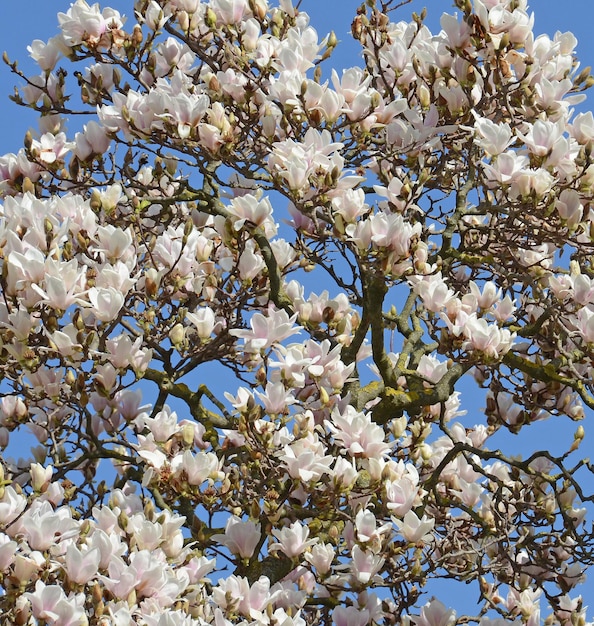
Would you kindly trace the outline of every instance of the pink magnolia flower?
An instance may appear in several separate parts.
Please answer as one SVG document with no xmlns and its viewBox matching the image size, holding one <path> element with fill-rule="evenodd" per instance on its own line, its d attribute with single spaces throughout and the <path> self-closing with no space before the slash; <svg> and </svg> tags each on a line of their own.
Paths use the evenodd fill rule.
<svg viewBox="0 0 594 626">
<path fill-rule="evenodd" d="M 482 164 L 487 180 L 492 182 L 494 187 L 498 183 L 509 184 L 518 174 L 524 168 L 528 166 L 529 160 L 527 156 L 519 154 L 512 150 L 502 153 L 497 156 L 496 160 L 489 164 Z"/>
<path fill-rule="evenodd" d="M 97 574 L 101 557 L 101 551 L 97 548 L 92 548 L 82 551 L 72 543 L 68 545 L 65 556 L 65 561 L 66 571 L 69 579 L 78 584 L 85 584 Z"/>
<path fill-rule="evenodd" d="M 106 354 L 109 361 L 114 368 L 120 369 L 124 369 L 131 366 L 136 370 L 140 370 L 148 364 L 152 355 L 152 350 L 143 347 L 142 337 L 135 338 L 133 343 L 131 336 L 127 334 L 121 334 L 116 337 L 111 338 L 106 341 Z"/>
<path fill-rule="evenodd" d="M 358 545 L 354 545 L 351 552 L 352 561 L 349 567 L 351 572 L 358 582 L 365 584 L 370 583 L 375 575 L 379 572 L 385 561 L 385 559 L 371 551 L 365 551 Z"/>
<path fill-rule="evenodd" d="M 398 517 L 404 517 L 412 508 L 418 493 L 418 473 L 417 475 L 417 482 L 408 478 L 406 475 L 397 480 L 390 480 L 385 482 L 386 496 L 388 500 L 386 507 Z"/>
<path fill-rule="evenodd" d="M 240 256 L 238 268 L 241 279 L 249 283 L 255 279 L 266 267 L 266 264 L 258 248 L 252 239 L 249 239 Z"/>
<path fill-rule="evenodd" d="M 378 248 L 386 248 L 394 252 L 397 258 L 403 258 L 409 256 L 411 240 L 421 234 L 422 227 L 420 223 L 412 224 L 404 219 L 399 213 L 392 213 L 380 211 L 358 222 L 353 232 L 352 239 L 359 248 L 368 248 L 372 244 Z"/>
<path fill-rule="evenodd" d="M 336 626 L 368 626 L 370 623 L 370 612 L 366 609 L 361 610 L 354 606 L 336 606 L 332 613 L 332 623 Z"/>
<path fill-rule="evenodd" d="M 509 10 L 506 5 L 508 3 L 498 3 L 493 5 L 483 0 L 475 0 L 475 9 L 480 20 L 485 28 L 490 34 L 496 48 L 498 48 L 502 37 L 506 32 L 510 40 L 515 43 L 524 43 L 531 32 L 534 22 L 534 16 L 529 16 L 524 10 L 517 8 L 513 10 Z"/>
<path fill-rule="evenodd" d="M 453 626 L 456 622 L 456 612 L 452 609 L 448 609 L 438 600 L 432 598 L 421 610 L 421 614 L 418 616 L 410 616 L 415 626 Z"/>
<path fill-rule="evenodd" d="M 184 569 L 189 576 L 190 584 L 195 584 L 206 579 L 207 574 L 214 570 L 216 565 L 216 559 L 209 559 L 206 557 L 203 556 L 199 557 L 194 557 L 185 565 Z"/>
<path fill-rule="evenodd" d="M 353 457 L 380 458 L 389 454 L 393 444 L 386 443 L 383 429 L 377 424 L 373 422 L 370 415 L 359 412 L 349 404 L 341 414 L 337 409 L 333 409 L 331 420 L 326 420 L 325 424 L 336 440 L 340 442 L 345 450 Z"/>
<path fill-rule="evenodd" d="M 305 483 L 319 480 L 323 473 L 329 473 L 329 467 L 333 460 L 331 455 L 324 456 L 325 450 L 321 442 L 315 441 L 311 435 L 307 438 L 299 439 L 284 447 L 284 453 L 279 457 L 287 467 L 288 474 L 293 478 L 299 479 Z"/>
<path fill-rule="evenodd" d="M 475 123 L 474 128 L 476 132 L 475 143 L 489 156 L 496 156 L 504 152 L 513 141 L 513 134 L 509 124 L 496 123 L 487 118 L 481 118 L 475 113 Z"/>
<path fill-rule="evenodd" d="M 92 287 L 88 292 L 88 299 L 92 306 L 91 311 L 98 320 L 102 322 L 111 322 L 117 317 L 124 304 L 125 297 L 121 292 L 111 287 L 103 288 Z"/>
<path fill-rule="evenodd" d="M 422 355 L 422 356 L 417 367 L 417 372 L 423 376 L 424 378 L 433 383 L 437 383 L 448 371 L 448 364 L 446 361 L 440 362 L 434 355 Z"/>
<path fill-rule="evenodd" d="M 9 536 L 3 533 L 0 533 L 0 572 L 5 573 L 13 562 L 16 554 L 18 545 L 16 541 L 12 541 Z"/>
<path fill-rule="evenodd" d="M 128 550 L 128 546 L 123 541 L 119 534 L 113 532 L 109 532 L 99 527 L 94 527 L 92 533 L 87 541 L 88 550 L 98 549 L 99 555 L 99 560 L 98 569 L 106 570 L 110 562 L 115 558 L 121 556 Z"/>
<path fill-rule="evenodd" d="M 577 318 L 575 325 L 578 332 L 587 343 L 594 343 L 594 309 L 588 306 L 582 308 L 578 311 Z"/>
<path fill-rule="evenodd" d="M 294 325 L 297 315 L 289 316 L 285 310 L 277 310 L 271 306 L 268 311 L 268 315 L 266 316 L 260 313 L 255 313 L 250 320 L 251 330 L 235 329 L 228 331 L 232 335 L 244 339 L 244 349 L 248 352 L 258 352 L 271 346 L 294 334 L 298 333 L 301 327 Z"/>
<path fill-rule="evenodd" d="M 271 415 L 280 415 L 288 413 L 288 408 L 296 402 L 292 389 L 286 389 L 282 382 L 267 382 L 264 394 L 256 390 L 255 395 L 261 400 L 264 405 L 266 412 Z"/>
<path fill-rule="evenodd" d="M 19 551 L 14 556 L 14 562 L 12 568 L 12 575 L 18 580 L 26 583 L 36 581 L 40 572 L 46 567 L 47 561 L 45 556 L 40 552 L 35 550 L 25 554 Z"/>
<path fill-rule="evenodd" d="M 243 558 L 250 558 L 253 554 L 261 538 L 261 526 L 250 520 L 242 521 L 238 516 L 232 516 L 227 521 L 224 534 L 216 534 L 212 536 L 212 540 L 224 544 L 233 554 L 237 554 Z"/>
<path fill-rule="evenodd" d="M 298 143 L 291 139 L 275 143 L 269 159 L 269 167 L 285 180 L 290 190 L 302 195 L 309 190 L 310 182 L 310 177 L 329 174 L 334 170 L 341 172 L 345 163 L 339 152 L 343 144 L 332 141 L 332 137 L 326 129 L 321 132 L 311 128 L 306 132 L 303 143 Z"/>
<path fill-rule="evenodd" d="M 82 161 L 87 160 L 92 155 L 101 155 L 107 152 L 111 141 L 105 130 L 101 125 L 94 121 L 90 121 L 84 127 L 82 132 L 76 133 L 75 138 L 74 154 Z"/>
<path fill-rule="evenodd" d="M 260 226 L 264 226 L 271 221 L 273 209 L 268 197 L 262 197 L 262 192 L 250 193 L 233 198 L 227 212 L 236 218 L 233 224 L 233 228 L 238 232 L 246 222 L 251 225 Z"/>
<path fill-rule="evenodd" d="M 33 503 L 13 525 L 8 528 L 8 534 L 23 533 L 32 549 L 42 551 L 59 542 L 77 535 L 79 531 L 79 524 L 73 519 L 69 508 L 64 506 L 55 510 L 51 503 L 47 500 L 35 499 Z"/>
<path fill-rule="evenodd" d="M 27 413 L 27 407 L 24 402 L 23 399 L 16 395 L 6 395 L 0 399 L 0 423 L 4 423 L 8 420 L 18 420 L 24 417 Z M 0 502 L 4 499 L 2 498 Z"/>
<path fill-rule="evenodd" d="M 378 527 L 375 515 L 368 509 L 362 509 L 357 514 L 355 520 L 355 527 L 358 541 L 362 543 L 369 543 L 374 544 L 381 540 L 383 535 L 389 532 L 392 527 L 388 522 Z"/>
<path fill-rule="evenodd" d="M 433 540 L 433 537 L 430 533 L 434 526 L 434 520 L 428 518 L 425 514 L 420 519 L 412 509 L 406 513 L 402 521 L 395 518 L 393 520 L 403 537 L 411 543 L 429 542 Z"/>
<path fill-rule="evenodd" d="M 320 540 L 317 537 L 313 539 L 306 539 L 309 535 L 309 530 L 308 526 L 302 525 L 298 520 L 289 526 L 281 529 L 273 529 L 272 533 L 278 541 L 270 544 L 269 551 L 280 551 L 290 558 L 298 556 L 304 552 L 309 547 L 315 544 Z"/>
<path fill-rule="evenodd" d="M 341 486 L 346 487 L 352 486 L 356 482 L 358 475 L 358 471 L 353 457 L 350 461 L 343 457 L 338 457 L 332 470 L 332 473 L 334 482 Z"/>
<path fill-rule="evenodd" d="M 46 261 L 46 275 L 44 281 L 45 290 L 36 284 L 32 284 L 32 289 L 41 296 L 45 304 L 52 308 L 65 311 L 74 304 L 82 303 L 84 273 L 75 259 L 66 262 L 56 261 L 49 257 Z"/>
<path fill-rule="evenodd" d="M 144 19 L 147 26 L 153 30 L 159 30 L 168 21 L 170 16 L 168 16 L 155 0 L 151 0 L 150 2 L 144 11 Z"/>
<path fill-rule="evenodd" d="M 463 20 L 458 20 L 457 16 L 443 13 L 440 19 L 440 24 L 443 30 L 444 39 L 449 47 L 460 49 L 464 49 L 470 43 L 471 27 Z"/>
<path fill-rule="evenodd" d="M 591 147 L 594 142 L 594 115 L 591 110 L 587 112 L 580 113 L 574 118 L 573 123 L 569 128 L 569 131 L 579 144 Z"/>
<path fill-rule="evenodd" d="M 450 289 L 443 279 L 441 272 L 440 272 L 421 278 L 416 277 L 410 281 L 413 285 L 414 290 L 421 298 L 425 307 L 430 311 L 436 313 L 442 310 L 455 296 L 454 291 Z"/>
<path fill-rule="evenodd" d="M 511 193 L 512 197 L 517 198 L 525 198 L 533 194 L 538 198 L 542 198 L 553 189 L 555 183 L 555 179 L 545 168 L 531 168 L 527 167 L 520 170 L 515 173 L 512 180 Z"/>
<path fill-rule="evenodd" d="M 464 344 L 465 349 L 470 350 L 475 350 L 483 353 L 488 356 L 496 359 L 500 358 L 510 350 L 516 336 L 516 333 L 511 333 L 508 329 L 500 328 L 495 324 L 490 324 L 483 318 L 478 318 L 473 314 L 467 318 L 463 332 L 467 340 Z"/>
<path fill-rule="evenodd" d="M 556 145 L 562 138 L 564 131 L 564 125 L 560 122 L 554 122 L 547 120 L 537 120 L 533 125 L 529 127 L 526 133 L 516 131 L 517 136 L 524 142 L 530 153 L 540 156 L 545 156 L 553 151 Z"/>
<path fill-rule="evenodd" d="M 79 626 L 87 622 L 87 618 L 84 610 L 85 594 L 71 594 L 67 597 L 62 588 L 58 585 L 47 585 L 41 581 L 36 581 L 35 592 L 22 594 L 28 599 L 31 604 L 33 615 L 38 619 L 43 619 L 48 623 L 52 623 L 61 626 Z"/>
<path fill-rule="evenodd" d="M 129 229 L 124 230 L 109 224 L 105 226 L 99 226 L 97 230 L 97 237 L 98 243 L 96 250 L 105 254 L 108 260 L 112 261 L 132 255 L 135 255 L 135 250 L 133 246 L 134 237 L 133 232 Z"/>
<path fill-rule="evenodd" d="M 183 471 L 190 485 L 200 485 L 209 478 L 218 478 L 221 470 L 222 461 L 213 453 L 200 451 L 194 454 L 189 450 L 187 450 L 181 454 L 176 455 L 171 462 L 171 470 L 179 474 Z"/>
<path fill-rule="evenodd" d="M 323 543 L 321 544 L 316 544 L 312 546 L 311 550 L 304 555 L 305 560 L 315 567 L 318 573 L 323 575 L 329 572 L 333 561 L 336 555 L 335 549 L 333 545 L 328 543 Z"/>
<path fill-rule="evenodd" d="M 208 339 L 211 335 L 215 327 L 215 318 L 214 311 L 208 306 L 198 307 L 193 313 L 186 313 L 186 316 L 195 327 L 198 332 L 198 336 L 201 339 Z"/>
<path fill-rule="evenodd" d="M 31 148 L 41 161 L 49 165 L 53 164 L 57 161 L 63 161 L 67 153 L 73 148 L 74 144 L 66 141 L 66 136 L 62 131 L 56 135 L 48 132 L 42 135 L 39 141 L 34 140 Z"/>
<path fill-rule="evenodd" d="M 32 463 L 30 467 L 31 485 L 35 492 L 41 493 L 47 490 L 53 474 L 53 467 L 50 465 L 44 467 L 40 464 L 36 463 Z"/>
<path fill-rule="evenodd" d="M 244 15 L 249 11 L 249 6 L 247 0 L 212 0 L 211 5 L 221 23 L 233 25 L 241 23 Z"/>
<path fill-rule="evenodd" d="M 541 589 L 531 590 L 533 589 L 526 589 L 519 591 L 513 588 L 510 588 L 504 604 L 507 610 L 511 612 L 519 611 L 523 618 L 528 618 L 528 624 L 531 626 L 536 626 L 540 623 L 540 597 L 542 593 Z"/>
<path fill-rule="evenodd" d="M 240 605 L 249 594 L 249 581 L 244 577 L 232 575 L 227 578 L 218 581 L 218 584 L 212 589 L 212 598 L 217 605 L 228 612 L 238 612 Z"/>
<path fill-rule="evenodd" d="M 359 218 L 366 214 L 370 209 L 369 205 L 365 203 L 365 192 L 361 189 L 345 189 L 333 196 L 332 201 L 333 209 L 348 223 L 353 223 Z"/>
<path fill-rule="evenodd" d="M 567 221 L 567 226 L 570 228 L 575 228 L 582 219 L 584 211 L 580 195 L 575 190 L 569 189 L 564 189 L 559 195 L 555 207 L 563 219 Z"/>
<path fill-rule="evenodd" d="M 118 11 L 108 8 L 101 12 L 98 3 L 91 6 L 84 0 L 77 0 L 66 13 L 58 12 L 58 20 L 65 43 L 69 46 L 75 46 L 85 43 L 90 45 L 97 44 L 108 28 L 120 29 L 123 25 L 123 21 Z"/>
<path fill-rule="evenodd" d="M 24 288 L 27 284 L 36 283 L 41 283 L 45 275 L 46 270 L 45 265 L 46 257 L 42 251 L 33 247 L 29 247 L 22 253 L 14 250 L 9 253 L 8 258 L 8 289 L 9 293 L 16 293 Z"/>
<path fill-rule="evenodd" d="M 33 41 L 27 49 L 31 57 L 39 66 L 44 71 L 52 71 L 62 54 L 64 47 L 64 43 L 60 36 L 56 36 L 48 40 L 47 43 L 37 39 Z"/>
</svg>

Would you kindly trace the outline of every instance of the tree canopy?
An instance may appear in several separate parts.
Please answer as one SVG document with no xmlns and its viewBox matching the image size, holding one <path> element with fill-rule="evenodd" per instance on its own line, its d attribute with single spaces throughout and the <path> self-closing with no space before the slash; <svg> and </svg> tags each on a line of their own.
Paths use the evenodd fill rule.
<svg viewBox="0 0 594 626">
<path fill-rule="evenodd" d="M 537 35 L 525 0 L 459 0 L 432 34 L 422 12 L 407 20 L 407 2 L 368 0 L 353 15 L 352 36 L 362 47 L 361 67 L 335 67 L 336 35 L 320 35 L 304 10 L 287 0 L 136 0 L 127 13 L 78 0 L 58 16 L 58 35 L 28 48 L 42 73 L 26 77 L 14 60 L 5 58 L 20 85 L 12 100 L 39 113 L 39 128 L 26 134 L 22 150 L 0 157 L 0 616 L 1 625 L 110 626 L 306 626 L 513 624 L 583 626 L 587 620 L 579 586 L 594 555 L 591 464 L 580 452 L 585 428 L 577 423 L 572 445 L 561 453 L 547 448 L 520 457 L 490 444 L 500 431 L 522 435 L 542 418 L 581 420 L 594 408 L 594 115 L 573 110 L 594 80 L 577 64 L 573 34 Z M 459 615 L 439 593 L 441 579 L 466 584 L 475 611 Z M 484 413 L 465 416 L 464 391 L 472 386 L 486 399 Z"/>
</svg>

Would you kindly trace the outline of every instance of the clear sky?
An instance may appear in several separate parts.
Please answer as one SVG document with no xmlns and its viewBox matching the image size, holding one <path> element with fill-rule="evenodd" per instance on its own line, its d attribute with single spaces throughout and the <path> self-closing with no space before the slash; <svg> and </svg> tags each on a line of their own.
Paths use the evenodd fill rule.
<svg viewBox="0 0 594 626">
<path fill-rule="evenodd" d="M 27 73 L 39 73 L 28 57 L 26 47 L 34 39 L 46 40 L 57 32 L 57 12 L 67 10 L 72 0 L 0 0 L 0 51 L 6 51 L 11 60 L 19 60 L 19 66 Z M 582 67 L 594 65 L 594 0 L 533 0 L 528 10 L 535 12 L 535 32 L 553 34 L 557 31 L 572 31 L 579 40 L 578 53 Z M 360 63 L 359 48 L 350 39 L 350 25 L 356 10 L 363 0 L 302 0 L 301 9 L 309 13 L 313 24 L 321 36 L 334 29 L 340 43 L 333 58 L 337 70 Z M 21 147 L 24 134 L 35 121 L 34 115 L 10 102 L 8 98 L 15 84 L 22 84 L 21 80 L 11 74 L 4 64 L 0 62 L 0 153 L 15 152 Z M 572 441 L 575 424 L 551 420 L 530 430 L 530 447 L 551 447 L 554 441 L 567 449 Z M 409 19 L 412 10 L 419 11 L 427 5 L 428 13 L 427 24 L 433 32 L 439 31 L 439 18 L 442 12 L 450 10 L 450 2 L 446 0 L 415 0 L 410 4 L 400 9 L 395 19 Z M 449 585 L 435 591 L 442 600 L 461 611 L 467 609 L 476 598 L 468 595 L 468 588 L 464 585 Z M 515 453 L 527 452 L 525 439 L 507 437 L 496 444 Z M 463 403 L 471 415 L 479 410 L 483 401 L 477 392 L 468 390 L 463 397 Z M 104 4 L 117 9 L 133 22 L 133 0 L 113 0 Z M 589 619 L 594 616 L 594 571 L 582 592 L 585 603 L 590 605 Z M 594 416 L 589 415 L 586 421 L 586 445 L 591 447 L 594 440 Z M 594 88 L 590 100 L 580 106 L 581 111 L 594 108 Z M 475 421 L 469 416 L 470 423 Z"/>
</svg>

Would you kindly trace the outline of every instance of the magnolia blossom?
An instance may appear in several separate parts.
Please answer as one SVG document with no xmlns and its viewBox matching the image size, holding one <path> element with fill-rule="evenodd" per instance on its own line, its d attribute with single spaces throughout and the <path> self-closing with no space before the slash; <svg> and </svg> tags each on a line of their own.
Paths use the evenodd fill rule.
<svg viewBox="0 0 594 626">
<path fill-rule="evenodd" d="M 103 322 L 108 322 L 114 320 L 124 304 L 124 294 L 111 287 L 105 288 L 98 288 L 92 287 L 88 293 L 89 300 L 92 306 L 92 310 L 96 318 Z"/>
<path fill-rule="evenodd" d="M 435 33 L 422 15 L 409 20 L 391 2 L 364 3 L 349 22 L 360 60 L 345 70 L 331 64 L 343 33 L 321 33 L 301 2 L 256 0 L 146 0 L 135 2 L 128 21 L 118 11 L 78 0 L 58 16 L 57 36 L 28 47 L 38 73 L 28 76 L 10 60 L 19 82 L 13 99 L 40 117 L 18 151 L 0 157 L 0 608 L 5 624 L 129 626 L 273 626 L 403 624 L 445 626 L 477 620 L 481 626 L 545 621 L 552 626 L 587 624 L 580 587 L 594 546 L 587 502 L 592 501 L 583 423 L 541 445 L 530 435 L 534 421 L 582 420 L 594 400 L 594 281 L 592 277 L 594 116 L 576 109 L 593 79 L 579 67 L 572 33 L 537 34 L 526 0 L 456 1 L 458 14 L 443 14 Z M 478 603 L 470 616 L 436 598 L 442 579 L 466 585 Z M 484 408 L 468 404 L 467 391 L 474 381 Z M 512 432 L 523 455 L 509 454 L 504 431 Z M 67 124 L 81 114 L 87 118 L 72 131 Z"/>
<path fill-rule="evenodd" d="M 75 143 L 74 152 L 78 158 L 84 161 L 92 155 L 101 155 L 108 151 L 110 140 L 104 129 L 98 124 L 91 120 L 84 128 L 83 133 L 77 133 L 75 137 Z"/>
<path fill-rule="evenodd" d="M 377 458 L 389 453 L 391 446 L 385 442 L 382 429 L 372 422 L 370 415 L 357 412 L 353 407 L 349 406 L 342 415 L 336 409 L 332 416 L 332 421 L 327 421 L 326 426 L 347 452 L 352 456 L 364 456 L 370 458 Z"/>
<path fill-rule="evenodd" d="M 219 477 L 220 468 L 220 463 L 215 454 L 200 452 L 193 455 L 191 451 L 187 450 L 182 454 L 177 455 L 171 462 L 171 466 L 174 471 L 182 472 L 187 478 L 189 485 L 199 485 L 211 477 Z"/>
<path fill-rule="evenodd" d="M 434 520 L 430 519 L 424 514 L 420 519 L 415 512 L 411 510 L 405 514 L 403 520 L 393 519 L 394 522 L 405 539 L 411 543 L 426 542 L 430 542 L 433 538 L 430 532 L 434 526 Z"/>
<path fill-rule="evenodd" d="M 453 609 L 448 609 L 443 603 L 436 599 L 432 599 L 431 601 L 424 605 L 419 616 L 410 616 L 415 626 L 453 626 L 456 621 L 456 613 Z"/>
<path fill-rule="evenodd" d="M 191 313 L 187 313 L 186 316 L 192 323 L 196 327 L 198 335 L 202 340 L 208 339 L 211 335 L 215 327 L 215 318 L 214 311 L 209 307 L 202 307 Z"/>
<path fill-rule="evenodd" d="M 67 596 L 59 585 L 46 585 L 41 581 L 37 581 L 34 592 L 25 594 L 31 605 L 33 615 L 38 619 L 42 619 L 52 621 L 57 624 L 72 625 L 86 621 L 86 617 L 84 609 L 84 594 L 71 594 Z"/>
<path fill-rule="evenodd" d="M 281 551 L 290 558 L 298 556 L 304 552 L 308 547 L 318 543 L 318 538 L 308 539 L 309 533 L 309 528 L 299 522 L 293 522 L 290 526 L 277 530 L 273 530 L 273 535 L 278 541 L 271 543 L 268 548 L 271 551 Z"/>
<path fill-rule="evenodd" d="M 260 525 L 249 520 L 243 521 L 235 516 L 231 516 L 227 521 L 224 534 L 213 535 L 212 539 L 220 542 L 228 548 L 233 553 L 237 554 L 243 558 L 250 558 L 259 542 L 261 537 Z"/>
<path fill-rule="evenodd" d="M 293 326 L 297 316 L 295 315 L 289 318 L 288 314 L 283 310 L 277 311 L 270 307 L 267 317 L 259 313 L 254 314 L 250 321 L 251 330 L 232 329 L 229 333 L 237 337 L 244 339 L 245 350 L 249 352 L 256 352 L 260 350 L 265 349 L 282 340 L 298 332 L 300 327 Z"/>
<path fill-rule="evenodd" d="M 106 9 L 101 12 L 97 4 L 89 6 L 85 0 L 77 0 L 66 13 L 58 13 L 58 19 L 64 41 L 69 46 L 74 46 L 85 42 L 89 44 L 97 44 L 106 30 L 121 28 L 123 23 L 119 12 L 112 9 Z"/>
<path fill-rule="evenodd" d="M 322 445 L 313 441 L 304 439 L 300 439 L 284 447 L 285 453 L 279 458 L 286 464 L 288 473 L 293 478 L 297 478 L 304 482 L 319 480 L 322 474 L 329 473 L 329 467 L 333 460 L 333 457 L 329 455 L 322 456 L 324 450 Z"/>
<path fill-rule="evenodd" d="M 352 550 L 352 556 L 351 571 L 354 577 L 361 583 L 365 584 L 369 583 L 381 568 L 385 559 L 372 552 L 363 551 L 358 545 L 355 545 Z"/>
</svg>

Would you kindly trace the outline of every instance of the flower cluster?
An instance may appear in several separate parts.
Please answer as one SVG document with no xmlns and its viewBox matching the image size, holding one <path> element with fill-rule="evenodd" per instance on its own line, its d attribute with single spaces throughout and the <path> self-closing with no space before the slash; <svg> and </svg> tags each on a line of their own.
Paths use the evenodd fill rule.
<svg viewBox="0 0 594 626">
<path fill-rule="evenodd" d="M 333 32 L 321 39 L 305 12 L 288 0 L 137 0 L 127 14 L 78 0 L 58 16 L 58 35 L 32 43 L 28 51 L 42 72 L 14 94 L 16 103 L 40 111 L 39 128 L 28 132 L 20 151 L 0 158 L 0 612 L 7 624 L 183 626 L 443 625 L 472 621 L 484 626 L 545 623 L 562 626 L 587 624 L 579 588 L 594 549 L 583 476 L 593 468 L 575 457 L 585 434 L 581 424 L 564 447 L 508 456 L 494 437 L 503 428 L 521 436 L 532 423 L 546 418 L 580 420 L 594 405 L 594 287 L 592 251 L 594 212 L 594 116 L 574 109 L 593 80 L 578 68 L 572 34 L 535 35 L 526 0 L 456 0 L 457 14 L 443 14 L 439 32 L 432 34 L 421 15 L 395 22 L 394 2 L 367 2 L 356 11 L 351 32 L 362 49 L 365 67 L 325 68 L 338 42 Z M 428 594 L 434 578 L 475 585 L 479 618 L 461 614 Z M 473 383 L 484 390 L 485 412 L 466 415 L 463 392 Z M 67 130 L 67 119 L 85 119 L 74 134 Z"/>
</svg>

